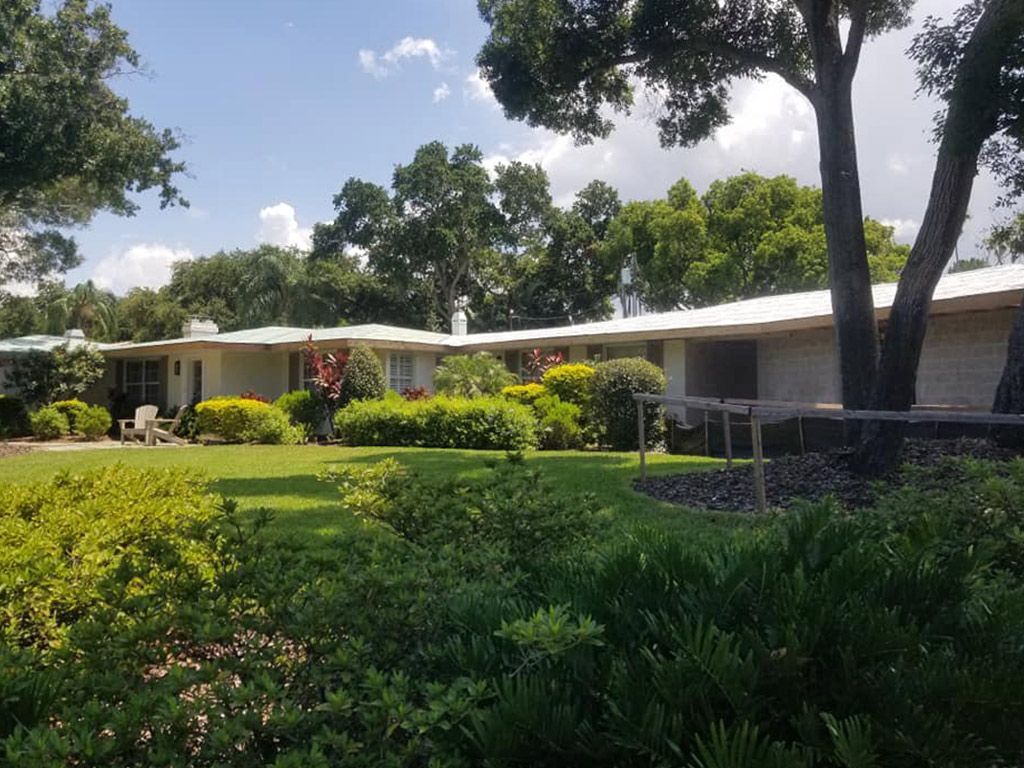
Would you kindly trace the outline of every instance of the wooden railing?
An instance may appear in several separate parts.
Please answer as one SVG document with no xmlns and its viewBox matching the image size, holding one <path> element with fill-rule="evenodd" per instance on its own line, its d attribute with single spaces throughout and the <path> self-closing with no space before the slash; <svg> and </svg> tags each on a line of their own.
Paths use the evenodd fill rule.
<svg viewBox="0 0 1024 768">
<path fill-rule="evenodd" d="M 731 467 L 733 462 L 730 414 L 749 418 L 753 458 L 755 505 L 758 512 L 767 511 L 762 432 L 762 421 L 808 418 L 871 421 L 893 421 L 909 423 L 932 422 L 989 425 L 1007 425 L 1024 427 L 1024 414 L 999 414 L 975 411 L 923 408 L 906 411 L 849 410 L 835 407 L 800 404 L 789 406 L 776 402 L 742 401 L 694 397 L 672 397 L 638 392 L 633 397 L 637 404 L 637 410 L 641 482 L 647 481 L 644 413 L 643 404 L 648 403 L 692 408 L 721 413 L 727 465 Z"/>
</svg>

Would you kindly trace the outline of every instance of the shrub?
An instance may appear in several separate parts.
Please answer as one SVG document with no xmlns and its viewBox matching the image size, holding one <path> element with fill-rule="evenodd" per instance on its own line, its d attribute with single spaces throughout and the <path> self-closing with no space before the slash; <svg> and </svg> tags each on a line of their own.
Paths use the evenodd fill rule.
<svg viewBox="0 0 1024 768">
<path fill-rule="evenodd" d="M 416 387 L 407 387 L 402 390 L 401 394 L 404 399 L 411 401 L 426 399 L 430 397 L 430 392 L 425 386 L 418 386 Z"/>
<path fill-rule="evenodd" d="M 602 430 L 604 439 L 614 450 L 634 450 L 638 448 L 637 405 L 633 398 L 634 393 L 663 394 L 667 385 L 664 374 L 658 366 L 640 358 L 624 358 L 596 364 L 592 381 L 593 391 L 593 412 Z M 663 410 L 658 404 L 644 403 L 645 436 L 649 445 L 656 444 L 661 439 L 664 429 Z"/>
<path fill-rule="evenodd" d="M 30 433 L 30 428 L 27 410 L 23 400 L 18 397 L 0 394 L 0 438 L 20 437 Z"/>
<path fill-rule="evenodd" d="M 359 400 L 372 400 L 382 398 L 387 390 L 383 367 L 377 355 L 368 347 L 364 345 L 357 345 L 350 351 L 344 377 L 341 383 L 340 395 L 340 405 L 344 406 L 351 402 Z"/>
<path fill-rule="evenodd" d="M 48 351 L 35 350 L 17 359 L 7 377 L 7 383 L 18 391 L 26 403 L 33 405 L 49 404 L 55 400 L 72 398 L 83 393 L 102 378 L 107 364 L 103 354 L 93 346 L 86 344 L 71 346 L 65 344 Z"/>
<path fill-rule="evenodd" d="M 439 396 L 426 400 L 408 401 L 394 395 L 381 400 L 354 402 L 335 415 L 335 426 L 342 440 L 350 445 L 415 446 L 449 448 L 521 450 L 536 446 L 535 419 L 528 407 L 500 398 L 483 397 L 470 399 Z"/>
<path fill-rule="evenodd" d="M 79 416 L 86 412 L 89 406 L 83 401 L 76 399 L 69 399 L 52 403 L 50 407 L 55 408 L 65 415 L 68 421 L 71 433 L 76 434 L 80 433 L 77 422 Z"/>
<path fill-rule="evenodd" d="M 98 440 L 110 431 L 112 424 L 112 418 L 106 408 L 98 405 L 90 406 L 76 417 L 76 431 L 88 440 Z"/>
<path fill-rule="evenodd" d="M 215 434 L 226 442 L 251 443 L 288 444 L 298 442 L 300 436 L 297 429 L 290 425 L 288 416 L 281 410 L 269 404 L 258 401 L 233 397 L 218 397 L 196 404 L 197 429 L 200 434 Z"/>
<path fill-rule="evenodd" d="M 306 441 L 316 435 L 324 418 L 324 410 L 323 405 L 313 393 L 307 390 L 296 390 L 281 395 L 273 404 L 287 415 L 291 424 L 301 430 Z"/>
<path fill-rule="evenodd" d="M 70 426 L 67 416 L 61 411 L 53 407 L 47 406 L 39 409 L 30 415 L 31 432 L 37 440 L 55 440 L 70 433 Z"/>
<path fill-rule="evenodd" d="M 532 407 L 536 400 L 548 394 L 547 389 L 541 384 L 534 382 L 512 385 L 502 388 L 501 395 L 510 400 Z"/>
<path fill-rule="evenodd" d="M 580 424 L 581 410 L 577 404 L 564 402 L 556 396 L 549 395 L 537 399 L 534 403 L 534 408 L 537 415 L 541 448 L 552 450 L 562 450 L 580 447 L 583 432 Z"/>
<path fill-rule="evenodd" d="M 434 378 L 435 389 L 438 394 L 465 398 L 498 395 L 504 387 L 515 383 L 517 377 L 507 369 L 502 361 L 486 351 L 470 355 L 454 355 L 445 358 L 435 371 Z"/>
<path fill-rule="evenodd" d="M 572 363 L 557 366 L 549 369 L 542 378 L 542 382 L 547 391 L 557 396 L 564 402 L 575 404 L 585 411 L 588 407 L 592 398 L 592 386 L 595 370 L 593 366 L 582 363 Z"/>
</svg>

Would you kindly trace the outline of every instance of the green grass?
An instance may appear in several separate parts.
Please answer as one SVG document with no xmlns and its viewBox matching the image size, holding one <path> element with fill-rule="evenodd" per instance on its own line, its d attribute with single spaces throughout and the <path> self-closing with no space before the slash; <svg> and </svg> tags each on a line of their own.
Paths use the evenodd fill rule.
<svg viewBox="0 0 1024 768">
<path fill-rule="evenodd" d="M 274 514 L 273 530 L 281 534 L 313 535 L 310 541 L 327 540 L 360 524 L 340 507 L 338 492 L 334 485 L 316 479 L 319 474 L 333 465 L 371 463 L 390 456 L 424 474 L 451 473 L 467 476 L 485 471 L 485 460 L 504 456 L 498 452 L 403 448 L 351 448 L 308 446 L 211 446 L 190 448 L 126 449 L 36 452 L 0 460 L 0 483 L 24 483 L 48 479 L 61 470 L 79 472 L 120 462 L 129 467 L 152 468 L 184 467 L 201 473 L 210 480 L 212 491 L 237 499 L 243 510 L 270 509 Z M 572 492 L 595 492 L 625 528 L 639 523 L 678 533 L 697 541 L 726 536 L 730 530 L 751 525 L 750 516 L 695 512 L 659 502 L 635 492 L 631 486 L 639 471 L 637 454 L 580 452 L 531 452 L 526 461 L 541 468 L 559 488 Z M 719 461 L 696 457 L 651 455 L 648 462 L 650 474 L 704 470 L 722 465 Z"/>
</svg>

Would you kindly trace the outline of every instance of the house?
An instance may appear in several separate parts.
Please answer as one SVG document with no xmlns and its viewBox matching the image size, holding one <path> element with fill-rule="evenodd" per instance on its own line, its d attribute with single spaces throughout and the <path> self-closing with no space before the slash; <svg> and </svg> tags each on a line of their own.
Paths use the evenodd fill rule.
<svg viewBox="0 0 1024 768">
<path fill-rule="evenodd" d="M 554 328 L 467 334 L 465 316 L 458 312 L 449 335 L 375 324 L 321 329 L 266 327 L 221 334 L 213 323 L 194 320 L 185 325 L 181 339 L 99 346 L 110 361 L 105 379 L 93 390 L 122 392 L 131 403 L 155 403 L 165 408 L 215 396 L 254 391 L 271 398 L 306 385 L 301 349 L 310 335 L 321 350 L 338 350 L 365 343 L 380 356 L 390 388 L 432 387 L 434 370 L 445 355 L 486 351 L 502 357 L 510 369 L 519 372 L 525 354 L 535 348 L 562 352 L 569 361 L 641 356 L 661 366 L 667 374 L 669 394 L 832 404 L 841 399 L 828 290 L 751 299 L 700 309 L 669 312 Z M 917 382 L 917 403 L 990 407 L 1001 373 L 1012 319 L 1024 291 L 1024 265 L 1008 265 L 944 276 L 936 289 Z M 874 286 L 876 313 L 882 330 L 897 289 L 894 283 Z"/>
</svg>

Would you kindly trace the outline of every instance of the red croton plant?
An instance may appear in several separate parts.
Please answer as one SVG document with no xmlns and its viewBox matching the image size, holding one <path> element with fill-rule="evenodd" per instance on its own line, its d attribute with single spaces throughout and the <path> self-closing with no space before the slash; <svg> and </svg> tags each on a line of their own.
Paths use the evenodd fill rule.
<svg viewBox="0 0 1024 768">
<path fill-rule="evenodd" d="M 540 348 L 536 348 L 527 353 L 524 365 L 526 371 L 532 380 L 539 381 L 549 369 L 562 364 L 564 360 L 563 352 L 545 353 Z"/>
<path fill-rule="evenodd" d="M 333 419 L 334 414 L 340 404 L 341 392 L 348 360 L 347 354 L 322 353 L 315 345 L 310 334 L 302 350 L 307 374 L 313 385 L 314 391 L 324 405 L 329 419 Z"/>
</svg>

